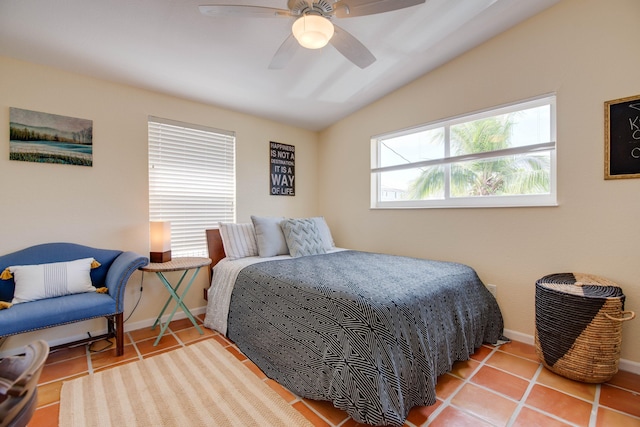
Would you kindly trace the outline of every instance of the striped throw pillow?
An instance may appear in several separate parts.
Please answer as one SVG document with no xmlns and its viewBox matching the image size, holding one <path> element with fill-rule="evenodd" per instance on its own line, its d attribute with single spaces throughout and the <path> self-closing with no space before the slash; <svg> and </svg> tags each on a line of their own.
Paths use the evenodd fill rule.
<svg viewBox="0 0 640 427">
<path fill-rule="evenodd" d="M 92 285 L 90 271 L 95 258 L 87 258 L 72 261 L 33 265 L 21 265 L 8 267 L 13 275 L 15 283 L 14 297 L 11 303 L 15 304 L 78 293 L 95 292 L 96 288 Z"/>
<path fill-rule="evenodd" d="M 254 227 L 252 223 L 242 223 L 238 224 L 232 223 L 219 223 L 219 226 L 225 252 L 227 258 L 233 260 L 258 255 L 258 249 Z"/>
</svg>

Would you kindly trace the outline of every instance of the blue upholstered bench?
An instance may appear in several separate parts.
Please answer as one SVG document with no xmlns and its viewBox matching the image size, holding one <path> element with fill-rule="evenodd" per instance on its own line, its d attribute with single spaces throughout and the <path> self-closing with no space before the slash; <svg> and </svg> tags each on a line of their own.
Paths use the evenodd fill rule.
<svg viewBox="0 0 640 427">
<path fill-rule="evenodd" d="M 116 337 L 116 355 L 122 355 L 124 350 L 124 335 L 123 316 L 125 287 L 131 275 L 139 268 L 148 264 L 149 259 L 136 253 L 101 249 L 70 243 L 47 243 L 26 248 L 0 257 L 0 296 L 0 305 L 8 308 L 0 309 L 0 337 L 8 336 L 101 317 L 107 318 L 107 334 L 81 341 L 87 342 L 93 340 Z M 16 289 L 16 274 L 11 274 L 12 266 L 19 278 L 20 293 L 30 285 L 24 278 L 42 277 L 42 273 L 35 272 L 34 268 L 51 268 L 52 263 L 65 263 L 63 268 L 48 270 L 45 276 L 54 278 L 51 282 L 60 282 L 59 276 L 77 276 L 75 271 L 68 273 L 66 266 L 88 258 L 95 260 L 89 272 L 90 277 L 89 290 L 84 289 L 79 293 L 65 294 L 64 279 L 62 288 L 54 283 L 56 288 L 52 292 L 46 279 L 44 287 L 38 278 L 38 290 L 44 289 L 47 294 L 64 294 L 26 302 L 15 303 L 14 296 Z M 27 266 L 28 274 L 20 273 L 20 266 Z M 94 291 L 91 286 L 95 287 L 98 292 Z"/>
</svg>

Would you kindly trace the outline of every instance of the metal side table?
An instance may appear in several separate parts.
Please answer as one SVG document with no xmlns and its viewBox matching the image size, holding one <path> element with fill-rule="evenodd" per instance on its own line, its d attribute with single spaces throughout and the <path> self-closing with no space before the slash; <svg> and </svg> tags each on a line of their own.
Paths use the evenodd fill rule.
<svg viewBox="0 0 640 427">
<path fill-rule="evenodd" d="M 198 257 L 177 257 L 168 262 L 160 263 L 150 263 L 140 269 L 144 272 L 155 272 L 170 295 L 152 327 L 152 331 L 159 324 L 161 324 L 161 319 L 172 299 L 176 304 L 165 323 L 162 327 L 158 336 L 154 343 L 155 347 L 165 332 L 179 306 L 180 307 L 202 336 L 203 332 L 199 326 L 188 308 L 182 301 L 193 283 L 195 278 L 202 267 L 210 265 L 212 261 L 208 258 Z M 183 271 L 177 283 L 173 286 L 165 276 L 164 272 Z M 193 270 L 192 274 L 181 294 L 177 294 L 189 270 Z"/>
</svg>

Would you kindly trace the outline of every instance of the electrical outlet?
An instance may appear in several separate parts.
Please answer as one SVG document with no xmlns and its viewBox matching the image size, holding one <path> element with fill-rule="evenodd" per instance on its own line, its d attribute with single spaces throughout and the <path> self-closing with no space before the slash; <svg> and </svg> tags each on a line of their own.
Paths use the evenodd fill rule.
<svg viewBox="0 0 640 427">
<path fill-rule="evenodd" d="M 486 286 L 489 291 L 494 297 L 495 299 L 497 296 L 497 286 L 493 284 L 487 284 Z"/>
</svg>

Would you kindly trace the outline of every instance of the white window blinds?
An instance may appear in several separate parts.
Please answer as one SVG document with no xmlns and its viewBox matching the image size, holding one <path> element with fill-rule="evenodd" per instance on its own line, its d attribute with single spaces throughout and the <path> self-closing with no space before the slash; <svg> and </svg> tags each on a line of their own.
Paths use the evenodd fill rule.
<svg viewBox="0 0 640 427">
<path fill-rule="evenodd" d="M 235 134 L 231 132 L 154 117 L 148 118 L 149 166 L 149 213 L 150 221 L 169 221 L 171 225 L 171 244 L 172 256 L 207 256 L 205 229 L 217 226 L 218 222 L 235 222 Z"/>
</svg>

